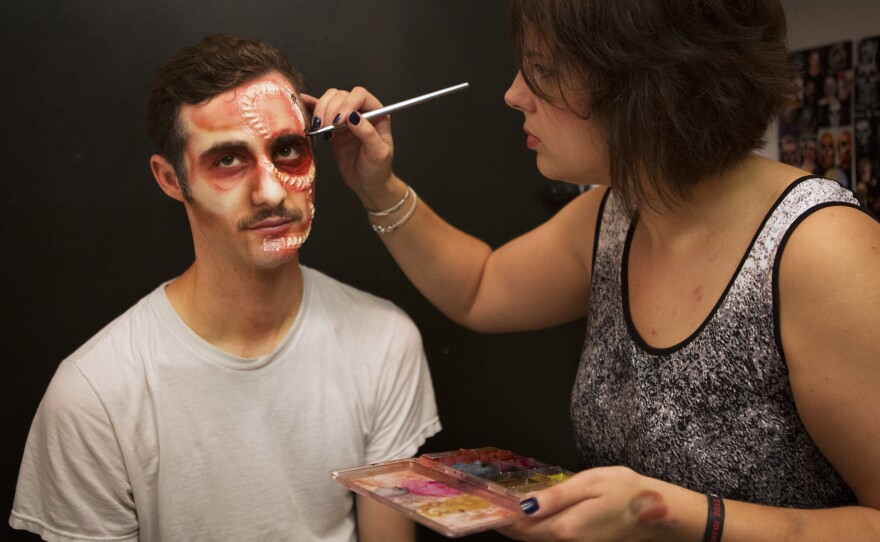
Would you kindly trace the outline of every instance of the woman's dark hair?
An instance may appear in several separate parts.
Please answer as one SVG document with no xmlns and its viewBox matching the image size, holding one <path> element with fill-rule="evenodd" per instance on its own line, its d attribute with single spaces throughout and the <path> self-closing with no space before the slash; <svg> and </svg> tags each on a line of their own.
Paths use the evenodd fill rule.
<svg viewBox="0 0 880 542">
<path fill-rule="evenodd" d="M 181 48 L 156 73 L 150 83 L 147 115 L 149 134 L 157 152 L 168 160 L 173 166 L 180 182 L 184 197 L 191 199 L 183 158 L 183 152 L 187 136 L 179 118 L 180 105 L 185 104 L 199 104 L 207 101 L 217 95 L 274 71 L 278 72 L 292 84 L 297 92 L 305 90 L 306 84 L 302 75 L 292 66 L 278 49 L 259 41 L 216 34 L 208 36 L 198 43 Z"/>
<path fill-rule="evenodd" d="M 793 91 L 793 71 L 786 48 L 786 18 L 779 0 L 510 0 L 510 17 L 516 57 L 527 85 L 538 97 L 553 102 L 561 101 L 577 115 L 592 120 L 607 144 L 611 185 L 631 210 L 657 200 L 666 206 L 681 202 L 700 179 L 719 173 L 765 143 L 764 134 Z M 534 54 L 540 55 L 542 67 L 535 67 Z M 549 79 L 544 68 L 557 77 Z"/>
</svg>

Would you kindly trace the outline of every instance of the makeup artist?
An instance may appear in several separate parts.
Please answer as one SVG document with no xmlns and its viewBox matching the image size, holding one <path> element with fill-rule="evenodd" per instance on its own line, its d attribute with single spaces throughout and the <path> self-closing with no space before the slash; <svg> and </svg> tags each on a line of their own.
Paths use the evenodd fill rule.
<svg viewBox="0 0 880 542">
<path fill-rule="evenodd" d="M 587 316 L 586 342 L 572 395 L 571 412 L 584 472 L 522 501 L 527 518 L 504 533 L 520 539 L 738 541 L 880 540 L 880 227 L 839 184 L 754 154 L 792 87 L 783 10 L 778 0 L 514 0 L 509 4 L 515 51 L 520 68 L 503 99 L 524 116 L 525 140 L 543 176 L 572 183 L 606 185 L 583 193 L 543 225 L 495 250 L 442 220 L 416 193 L 418 179 L 410 185 L 392 173 L 393 142 L 388 118 L 365 120 L 357 113 L 382 105 L 364 89 L 327 91 L 313 107 L 314 127 L 340 114 L 350 128 L 332 141 L 339 169 L 368 212 L 366 216 L 410 280 L 449 318 L 475 331 L 500 332 L 545 328 Z"/>
</svg>

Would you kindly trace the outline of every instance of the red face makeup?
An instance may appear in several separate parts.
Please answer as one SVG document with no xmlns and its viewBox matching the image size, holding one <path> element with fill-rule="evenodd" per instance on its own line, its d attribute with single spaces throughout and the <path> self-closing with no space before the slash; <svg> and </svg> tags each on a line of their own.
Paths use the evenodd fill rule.
<svg viewBox="0 0 880 542">
<path fill-rule="evenodd" d="M 227 232 L 233 225 L 249 239 L 259 236 L 260 250 L 265 253 L 293 253 L 303 244 L 309 235 L 314 214 L 314 192 L 315 166 L 309 141 L 305 134 L 305 120 L 303 112 L 285 79 L 277 73 L 270 74 L 215 97 L 205 104 L 182 107 L 181 112 L 188 134 L 187 157 L 193 172 L 191 186 L 200 212 L 214 224 L 223 221 Z M 201 178 L 207 181 L 198 187 Z"/>
<path fill-rule="evenodd" d="M 256 135 L 270 141 L 283 127 L 276 124 L 279 119 L 293 118 L 296 124 L 295 131 L 298 135 L 305 135 L 305 119 L 294 94 L 290 90 L 271 81 L 264 81 L 249 86 L 238 99 L 238 105 L 244 125 Z M 307 154 L 299 155 L 297 159 L 272 161 L 265 157 L 261 158 L 259 163 L 262 168 L 274 176 L 290 190 L 301 191 L 308 190 L 310 209 L 309 229 L 303 233 L 278 236 L 268 236 L 264 239 L 263 248 L 268 251 L 281 251 L 289 249 L 298 249 L 308 237 L 314 212 L 312 184 L 315 176 L 315 167 L 310 148 Z"/>
</svg>

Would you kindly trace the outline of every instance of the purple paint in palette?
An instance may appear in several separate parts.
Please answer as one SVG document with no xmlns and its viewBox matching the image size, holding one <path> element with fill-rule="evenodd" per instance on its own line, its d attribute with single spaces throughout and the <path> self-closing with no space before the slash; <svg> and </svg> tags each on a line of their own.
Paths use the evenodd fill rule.
<svg viewBox="0 0 880 542">
<path fill-rule="evenodd" d="M 373 498 L 403 513 L 412 519 L 449 537 L 456 537 L 501 527 L 514 522 L 522 516 L 519 504 L 524 495 L 562 482 L 575 473 L 500 448 L 475 448 L 428 454 L 415 458 L 384 462 L 367 466 L 331 471 L 331 478 L 360 494 Z"/>
<path fill-rule="evenodd" d="M 448 496 L 457 495 L 462 492 L 436 480 L 408 480 L 401 483 L 401 488 L 414 495 L 433 496 Z"/>
</svg>

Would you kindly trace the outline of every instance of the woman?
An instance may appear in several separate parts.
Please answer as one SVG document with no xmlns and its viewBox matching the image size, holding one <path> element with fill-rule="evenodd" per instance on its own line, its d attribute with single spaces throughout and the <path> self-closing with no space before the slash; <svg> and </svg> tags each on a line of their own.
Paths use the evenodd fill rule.
<svg viewBox="0 0 880 542">
<path fill-rule="evenodd" d="M 753 154 L 792 88 L 785 46 L 785 16 L 777 0 L 512 0 L 511 17 L 520 69 L 504 100 L 524 115 L 527 140 L 542 174 L 551 179 L 608 185 L 582 194 L 543 225 L 495 250 L 441 220 L 391 169 L 393 146 L 388 121 L 364 122 L 357 111 L 376 109 L 381 104 L 361 87 L 347 93 L 331 89 L 312 103 L 315 120 L 347 117 L 350 130 L 335 136 L 334 151 L 343 177 L 361 199 L 371 223 L 408 277 L 446 316 L 474 330 L 497 332 L 543 328 L 588 315 L 587 339 L 572 397 L 572 415 L 581 458 L 588 468 L 570 480 L 522 501 L 528 517 L 504 533 L 521 539 L 654 540 L 796 540 L 880 539 L 880 366 L 880 227 L 840 185 Z"/>
</svg>

